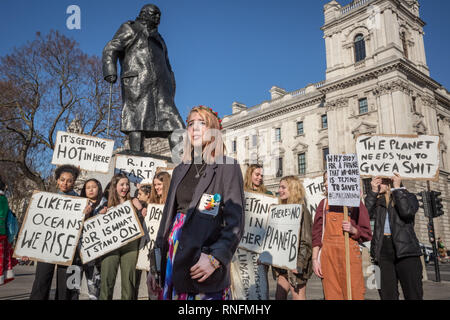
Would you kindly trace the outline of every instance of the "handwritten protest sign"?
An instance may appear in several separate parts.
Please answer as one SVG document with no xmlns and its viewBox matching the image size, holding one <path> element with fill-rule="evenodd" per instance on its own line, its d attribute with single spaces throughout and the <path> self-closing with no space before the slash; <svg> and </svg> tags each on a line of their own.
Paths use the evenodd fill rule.
<svg viewBox="0 0 450 320">
<path fill-rule="evenodd" d="M 278 203 L 278 199 L 272 196 L 256 193 L 245 192 L 245 219 L 244 232 L 239 247 L 251 251 L 259 253 L 262 251 L 263 239 L 266 231 L 269 214 L 270 205 Z"/>
<path fill-rule="evenodd" d="M 306 178 L 303 180 L 303 184 L 306 194 L 306 202 L 310 212 L 312 216 L 312 220 L 314 221 L 316 210 L 322 199 L 324 199 L 325 187 L 323 181 L 323 175 L 315 178 Z"/>
<path fill-rule="evenodd" d="M 328 188 L 328 202 L 330 205 L 354 207 L 359 207 L 360 203 L 360 179 L 357 155 L 355 154 L 348 154 L 346 155 L 327 155 Z"/>
<path fill-rule="evenodd" d="M 130 201 L 127 201 L 122 204 L 108 210 L 107 213 L 97 215 L 85 221 L 83 229 L 83 233 L 81 239 L 81 247 L 80 252 L 81 258 L 84 264 L 125 245 L 143 236 L 144 232 Z"/>
<path fill-rule="evenodd" d="M 167 163 L 166 161 L 149 157 L 142 157 L 125 155 L 117 154 L 115 157 L 115 174 L 122 173 L 128 177 L 130 181 L 130 192 L 133 194 L 136 189 L 136 185 L 140 183 L 145 179 L 147 181 L 152 181 L 158 167 L 166 167 Z"/>
<path fill-rule="evenodd" d="M 362 176 L 369 177 L 379 176 L 387 178 L 393 177 L 394 173 L 398 173 L 403 179 L 420 180 L 434 180 L 438 179 L 439 173 L 439 151 L 440 137 L 436 136 L 422 135 L 418 136 L 412 135 L 400 135 L 396 136 L 390 135 L 378 135 L 372 136 L 362 135 L 357 138 L 356 145 L 356 150 L 360 167 L 360 172 Z"/>
<path fill-rule="evenodd" d="M 77 134 L 58 131 L 56 137 L 56 141 L 51 164 L 59 165 L 71 164 L 81 168 L 83 170 L 96 172 L 107 173 L 112 156 L 114 145 L 114 141 L 112 140 Z"/>
<path fill-rule="evenodd" d="M 20 231 L 18 237 L 14 253 L 15 258 L 27 257 L 33 260 L 49 263 L 64 265 L 71 265 L 80 236 L 83 224 L 84 215 L 83 212 L 88 203 L 87 199 L 83 198 L 45 192 L 35 191 L 32 196 Z"/>
<path fill-rule="evenodd" d="M 259 254 L 242 249 L 237 249 L 233 258 L 231 266 L 232 296 L 234 300 L 269 300 L 268 285 L 268 281 L 266 269 L 267 267 L 258 263 Z"/>
<path fill-rule="evenodd" d="M 302 217 L 302 206 L 298 204 L 289 204 L 287 205 L 277 205 L 271 206 L 269 220 L 264 240 L 263 251 L 260 255 L 259 259 L 261 263 L 275 266 L 283 269 L 292 270 L 297 268 L 297 258 L 299 242 L 299 236 Z"/>
<path fill-rule="evenodd" d="M 148 239 L 147 243 L 141 243 L 142 245 L 140 247 L 136 269 L 150 271 L 150 266 L 149 253 L 151 249 L 153 249 L 156 238 L 161 220 L 164 207 L 164 205 L 153 204 L 149 204 L 147 208 L 147 214 L 144 220 L 143 227 L 146 237 L 148 234 Z"/>
</svg>

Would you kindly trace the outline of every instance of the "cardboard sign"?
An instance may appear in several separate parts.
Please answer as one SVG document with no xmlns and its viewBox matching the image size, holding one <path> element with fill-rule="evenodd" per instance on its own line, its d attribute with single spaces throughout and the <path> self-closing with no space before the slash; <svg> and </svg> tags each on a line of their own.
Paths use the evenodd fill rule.
<svg viewBox="0 0 450 320">
<path fill-rule="evenodd" d="M 289 204 L 287 205 L 277 205 L 271 206 L 269 220 L 264 240 L 263 251 L 260 255 L 259 259 L 261 263 L 270 265 L 287 270 L 293 270 L 297 268 L 297 260 L 299 241 L 299 236 L 302 218 L 302 206 L 299 204 Z"/>
<path fill-rule="evenodd" d="M 233 258 L 231 265 L 231 271 L 230 271 L 232 286 L 232 295 L 234 300 L 268 300 L 269 298 L 267 273 L 265 265 L 258 264 L 259 254 L 242 249 L 237 249 Z"/>
<path fill-rule="evenodd" d="M 144 232 L 132 205 L 130 201 L 126 201 L 121 205 L 111 208 L 104 214 L 99 214 L 85 221 L 81 241 L 80 255 L 84 264 L 125 245 L 143 236 Z"/>
<path fill-rule="evenodd" d="M 88 199 L 59 194 L 35 191 L 32 196 L 20 231 L 18 237 L 14 253 L 15 258 L 29 257 L 32 260 L 63 265 L 71 265 L 83 226 L 84 214 L 83 212 L 88 203 Z"/>
<path fill-rule="evenodd" d="M 394 173 L 398 173 L 403 179 L 418 180 L 437 180 L 439 175 L 439 163 L 440 137 L 424 135 L 419 136 L 409 135 L 400 135 L 396 136 L 390 135 L 378 135 L 372 136 L 362 135 L 357 138 L 356 145 L 356 150 L 358 155 L 359 167 L 361 175 L 365 177 L 372 177 L 379 176 L 387 178 L 394 178 Z"/>
<path fill-rule="evenodd" d="M 138 260 L 136 265 L 136 269 L 150 271 L 150 266 L 149 253 L 151 249 L 153 249 L 156 238 L 161 220 L 164 207 L 164 205 L 153 204 L 149 204 L 147 208 L 147 214 L 144 219 L 143 228 L 146 235 L 148 235 L 149 241 L 141 246 L 139 252 Z"/>
<path fill-rule="evenodd" d="M 278 199 L 272 196 L 258 193 L 245 192 L 245 221 L 244 232 L 239 247 L 251 251 L 258 253 L 262 252 L 263 241 L 267 226 L 270 210 L 270 205 L 278 203 Z"/>
<path fill-rule="evenodd" d="M 166 167 L 167 163 L 166 161 L 148 157 L 142 157 L 116 154 L 115 159 L 115 174 L 123 173 L 129 178 L 130 182 L 130 191 L 132 195 L 136 189 L 136 185 L 141 183 L 144 179 L 147 181 L 152 181 L 158 167 Z"/>
<path fill-rule="evenodd" d="M 360 203 L 360 179 L 357 155 L 355 154 L 346 154 L 342 155 L 328 155 L 327 158 L 328 186 L 328 203 L 331 205 L 353 207 L 359 207 Z"/>
<path fill-rule="evenodd" d="M 324 194 L 326 190 L 323 181 L 323 176 L 319 176 L 314 178 L 307 178 L 303 180 L 303 184 L 306 194 L 306 202 L 310 212 L 312 216 L 312 220 L 314 221 L 316 210 L 321 201 L 325 198 Z"/>
<path fill-rule="evenodd" d="M 103 173 L 107 173 L 112 156 L 114 145 L 114 141 L 112 140 L 77 134 L 58 131 L 56 137 L 56 141 L 51 164 L 59 165 L 69 164 L 78 166 L 83 170 Z"/>
</svg>

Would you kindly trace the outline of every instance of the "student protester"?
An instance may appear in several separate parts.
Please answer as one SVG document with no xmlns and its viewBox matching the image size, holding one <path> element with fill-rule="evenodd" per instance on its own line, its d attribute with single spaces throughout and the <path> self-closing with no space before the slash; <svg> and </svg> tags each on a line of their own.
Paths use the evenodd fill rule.
<svg viewBox="0 0 450 320">
<path fill-rule="evenodd" d="M 37 262 L 35 278 L 30 296 L 30 300 L 48 300 L 53 276 L 55 268 L 55 264 L 41 262 Z M 55 176 L 58 192 L 58 194 L 62 194 L 72 196 L 79 196 L 73 189 L 80 172 L 78 168 L 72 165 L 62 165 L 55 170 Z M 56 265 L 57 273 L 57 278 L 55 300 L 77 300 L 79 296 L 79 291 L 76 289 L 67 289 L 67 278 L 71 275 L 67 273 L 68 266 Z M 84 210 L 84 214 L 88 216 L 91 212 L 91 207 L 88 205 Z M 23 260 L 27 261 L 29 257 L 23 257 Z"/>
<path fill-rule="evenodd" d="M 372 190 L 368 190 L 365 202 L 371 218 L 375 220 L 374 235 L 371 244 L 371 255 L 375 262 L 379 265 L 381 273 L 381 287 L 379 293 L 382 300 L 399 300 L 398 281 L 400 283 L 405 300 L 423 300 L 422 275 L 422 266 L 420 258 L 422 252 L 414 230 L 415 216 L 419 207 L 418 201 L 415 195 L 407 191 L 402 185 L 402 178 L 396 173 L 393 179 L 389 179 L 378 177 L 373 178 L 371 184 Z"/>
<path fill-rule="evenodd" d="M 155 175 L 153 179 L 152 184 L 144 186 L 151 189 L 147 191 L 140 189 L 138 193 L 142 196 L 139 199 L 142 204 L 143 200 L 146 202 L 145 207 L 148 204 L 158 204 L 162 205 L 165 204 L 170 186 L 171 178 L 170 174 L 164 171 L 158 171 Z M 142 271 L 138 269 L 137 274 L 138 283 L 137 281 L 137 293 L 141 277 Z M 148 272 L 146 275 L 147 283 L 149 294 L 149 299 L 152 294 L 148 280 Z M 140 248 L 141 247 L 145 246 L 149 240 L 149 238 L 141 240 Z"/>
<path fill-rule="evenodd" d="M 131 300 L 135 299 L 136 271 L 136 266 L 138 255 L 139 243 L 140 239 L 136 239 L 123 246 L 104 255 L 101 259 L 101 271 L 100 300 L 112 300 L 118 269 L 120 264 L 121 276 L 121 300 Z M 129 200 L 137 211 L 139 215 L 143 207 L 137 198 L 132 199 L 130 195 L 130 183 L 128 177 L 123 174 L 117 174 L 113 176 L 108 193 L 109 196 L 107 205 L 108 209 L 115 207 Z"/>
<path fill-rule="evenodd" d="M 86 219 L 93 217 L 100 213 L 101 214 L 105 214 L 107 210 L 107 200 L 103 196 L 101 183 L 95 179 L 88 179 L 84 184 L 81 191 L 80 196 L 84 197 L 89 199 L 89 204 L 91 208 L 91 212 L 89 216 L 86 216 L 85 220 Z M 87 263 L 87 264 L 82 265 L 82 271 L 85 273 L 86 277 L 89 299 L 92 300 L 98 300 L 100 293 L 100 261 L 99 259 Z M 81 259 L 78 253 L 77 258 L 80 259 L 78 262 L 81 266 Z"/>
<path fill-rule="evenodd" d="M 306 284 L 312 273 L 312 264 L 311 260 L 312 244 L 312 237 L 311 233 L 312 223 L 312 218 L 310 213 L 305 204 L 305 191 L 303 185 L 297 177 L 293 176 L 282 177 L 279 186 L 279 204 L 301 204 L 303 213 L 299 235 L 299 245 L 297 257 L 297 269 L 288 271 L 274 267 L 272 267 L 274 279 L 277 279 L 276 300 L 287 300 L 288 293 L 291 292 L 293 300 L 306 300 Z"/>
<path fill-rule="evenodd" d="M 312 260 L 314 273 L 322 280 L 324 295 L 326 300 L 347 300 L 345 240 L 344 232 L 349 232 L 350 265 L 351 275 L 351 284 L 352 300 L 364 300 L 365 289 L 362 266 L 362 258 L 359 244 L 368 241 L 372 240 L 372 235 L 369 215 L 367 209 L 361 201 L 360 207 L 352 207 L 348 208 L 350 218 L 348 222 L 344 222 L 344 208 L 341 206 L 329 206 L 327 199 L 323 199 L 318 206 L 315 215 L 312 234 L 313 256 Z M 328 197 L 328 191 L 327 172 L 325 172 L 323 178 L 325 189 L 325 196 Z"/>
<path fill-rule="evenodd" d="M 7 224 L 8 214 L 10 210 L 9 208 L 8 201 L 5 195 L 7 187 L 5 183 L 0 179 L 0 286 L 15 279 L 14 276 L 13 267 L 18 263 L 16 259 L 12 257 L 13 250 L 12 247 L 12 243 L 8 243 L 8 233 Z"/>
<path fill-rule="evenodd" d="M 251 164 L 247 169 L 245 174 L 244 183 L 244 190 L 247 192 L 253 192 L 265 194 L 270 195 L 274 195 L 270 190 L 269 192 L 263 182 L 263 166 L 259 164 Z"/>
<path fill-rule="evenodd" d="M 244 176 L 244 191 L 247 192 L 258 193 L 268 195 L 274 195 L 270 190 L 269 192 L 264 184 L 263 177 L 264 179 L 263 170 L 263 166 L 259 164 L 251 164 L 247 169 Z M 258 274 L 264 274 L 265 279 L 260 279 L 261 283 L 263 280 L 265 283 L 265 287 L 269 288 L 267 273 L 270 266 L 258 263 Z M 237 274 L 239 274 L 239 270 L 237 270 L 237 265 L 235 264 L 231 267 L 236 269 L 233 271 Z M 268 296 L 264 297 L 260 297 L 264 300 L 268 300 Z M 233 278 L 233 272 L 232 275 Z"/>
<path fill-rule="evenodd" d="M 187 120 L 188 132 L 183 151 L 183 162 L 174 169 L 170 186 L 155 246 L 161 250 L 162 261 L 161 274 L 163 292 L 162 298 L 166 300 L 231 300 L 230 281 L 230 263 L 242 236 L 244 224 L 244 198 L 242 174 L 240 167 L 236 160 L 224 157 L 224 145 L 220 131 L 221 127 L 219 117 L 212 110 L 203 106 L 191 109 Z M 157 283 L 154 275 L 149 275 L 152 291 L 157 291 Z"/>
</svg>

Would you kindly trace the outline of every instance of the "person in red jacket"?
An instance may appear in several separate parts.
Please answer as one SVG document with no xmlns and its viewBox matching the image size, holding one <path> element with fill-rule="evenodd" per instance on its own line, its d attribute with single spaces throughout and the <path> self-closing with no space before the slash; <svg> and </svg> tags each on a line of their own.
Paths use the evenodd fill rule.
<svg viewBox="0 0 450 320">
<path fill-rule="evenodd" d="M 325 297 L 326 300 L 347 300 L 347 295 L 346 274 L 344 232 L 349 232 L 350 238 L 350 252 L 351 290 L 353 300 L 364 300 L 365 288 L 362 267 L 362 258 L 360 250 L 359 243 L 370 241 L 372 238 L 369 215 L 365 205 L 361 202 L 359 207 L 349 207 L 350 221 L 345 222 L 343 213 L 345 209 L 341 206 L 329 206 L 327 199 L 323 199 L 317 208 L 312 231 L 313 260 L 313 269 L 316 275 L 321 278 Z M 323 178 L 327 196 L 328 189 L 327 178 L 327 172 L 325 172 Z"/>
</svg>

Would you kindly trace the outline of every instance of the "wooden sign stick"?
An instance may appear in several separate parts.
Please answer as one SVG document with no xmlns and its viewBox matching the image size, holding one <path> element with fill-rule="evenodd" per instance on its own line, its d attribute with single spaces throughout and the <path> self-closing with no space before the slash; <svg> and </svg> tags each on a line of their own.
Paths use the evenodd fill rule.
<svg viewBox="0 0 450 320">
<path fill-rule="evenodd" d="M 349 233 L 345 232 L 345 248 L 346 268 L 346 274 L 347 294 L 347 300 L 352 300 L 351 282 L 350 269 L 350 258 L 349 237 Z M 344 221 L 347 222 L 349 221 L 348 211 L 348 207 L 344 205 Z"/>
</svg>

